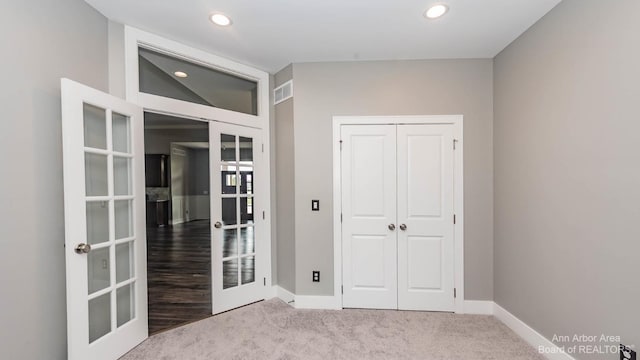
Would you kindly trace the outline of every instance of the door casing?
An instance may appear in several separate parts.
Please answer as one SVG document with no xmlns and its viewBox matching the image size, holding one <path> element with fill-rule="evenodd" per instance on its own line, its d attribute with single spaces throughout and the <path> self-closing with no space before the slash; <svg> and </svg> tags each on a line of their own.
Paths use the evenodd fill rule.
<svg viewBox="0 0 640 360">
<path fill-rule="evenodd" d="M 378 125 L 389 124 L 393 125 L 414 124 L 448 124 L 453 125 L 455 150 L 454 155 L 454 212 L 456 216 L 454 227 L 454 284 L 456 290 L 455 305 L 455 313 L 464 313 L 464 210 L 463 165 L 463 115 L 418 115 L 414 116 L 333 116 L 333 187 L 334 271 L 334 307 L 342 310 L 342 268 L 343 264 L 342 251 L 342 205 L 341 140 L 341 125 Z"/>
<path fill-rule="evenodd" d="M 261 146 L 263 167 L 262 171 L 266 174 L 270 174 L 270 148 L 269 93 L 269 73 L 206 52 L 160 36 L 124 25 L 124 73 L 126 100 L 142 107 L 145 112 L 151 112 L 207 122 L 211 125 L 220 124 L 229 124 L 258 129 L 261 133 L 255 146 Z M 139 87 L 138 48 L 143 47 L 206 66 L 257 82 L 258 114 L 252 115 L 140 92 Z M 265 240 L 264 261 L 261 271 L 264 275 L 264 288 L 262 299 L 273 297 L 271 253 L 271 177 L 267 176 L 256 183 L 256 193 L 261 195 L 254 213 L 265 213 L 262 228 L 255 236 Z M 212 313 L 217 313 L 213 299 L 212 304 Z"/>
</svg>

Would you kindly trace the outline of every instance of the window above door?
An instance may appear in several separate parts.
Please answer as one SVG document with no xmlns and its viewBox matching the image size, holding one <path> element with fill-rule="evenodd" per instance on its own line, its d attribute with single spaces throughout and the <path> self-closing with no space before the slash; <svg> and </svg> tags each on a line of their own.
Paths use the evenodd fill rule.
<svg viewBox="0 0 640 360">
<path fill-rule="evenodd" d="M 174 114 L 178 113 L 182 116 L 202 119 L 223 121 L 240 125 L 264 129 L 268 129 L 269 115 L 269 75 L 265 72 L 164 38 L 125 25 L 124 38 L 126 99 L 146 109 L 161 113 Z"/>
</svg>

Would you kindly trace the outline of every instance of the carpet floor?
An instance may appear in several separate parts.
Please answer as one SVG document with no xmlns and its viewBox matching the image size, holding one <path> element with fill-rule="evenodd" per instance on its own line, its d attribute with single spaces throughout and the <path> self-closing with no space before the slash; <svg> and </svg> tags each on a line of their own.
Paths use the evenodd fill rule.
<svg viewBox="0 0 640 360">
<path fill-rule="evenodd" d="M 197 322 L 152 336 L 122 358 L 126 360 L 150 359 L 157 360 L 183 359 L 393 359 L 528 360 L 543 360 L 542 356 L 498 320 L 491 316 L 425 312 L 349 309 L 339 311 L 329 310 L 305 310 L 295 309 L 278 299 L 271 299 L 208 318 Z"/>
</svg>

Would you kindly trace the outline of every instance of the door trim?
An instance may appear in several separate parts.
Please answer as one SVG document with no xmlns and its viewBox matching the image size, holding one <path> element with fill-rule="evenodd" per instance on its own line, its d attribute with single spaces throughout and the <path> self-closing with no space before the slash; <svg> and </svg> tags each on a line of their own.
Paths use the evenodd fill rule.
<svg viewBox="0 0 640 360">
<path fill-rule="evenodd" d="M 454 284 L 457 295 L 455 299 L 455 313 L 464 313 L 464 209 L 463 164 L 463 115 L 414 115 L 409 116 L 333 116 L 333 226 L 334 232 L 333 236 L 334 260 L 334 302 L 337 309 L 343 308 L 342 295 L 342 231 L 341 216 L 342 212 L 341 165 L 341 125 L 376 125 L 389 124 L 393 125 L 408 124 L 452 124 L 454 131 L 454 137 L 457 141 L 454 153 L 454 211 L 456 215 L 456 222 L 454 226 Z"/>
<path fill-rule="evenodd" d="M 266 243 L 265 256 L 264 290 L 262 294 L 264 299 L 270 298 L 273 283 L 272 258 L 272 223 L 271 200 L 272 196 L 271 185 L 271 156 L 269 84 L 269 73 L 210 53 L 124 24 L 123 48 L 124 52 L 124 75 L 126 100 L 142 107 L 145 112 L 150 112 L 207 122 L 211 124 L 229 124 L 261 130 L 258 140 L 263 154 L 263 172 L 268 175 L 256 185 L 256 191 L 264 195 L 264 201 L 254 209 L 255 214 L 264 213 L 264 226 L 261 234 L 255 234 L 264 238 Z M 257 98 L 258 114 L 252 115 L 144 93 L 139 92 L 138 50 L 140 46 L 203 65 L 258 82 Z"/>
</svg>

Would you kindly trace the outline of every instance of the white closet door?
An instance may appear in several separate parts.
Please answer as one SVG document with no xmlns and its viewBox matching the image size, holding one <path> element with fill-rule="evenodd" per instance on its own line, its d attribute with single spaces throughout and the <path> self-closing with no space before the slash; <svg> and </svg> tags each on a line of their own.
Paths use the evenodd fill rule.
<svg viewBox="0 0 640 360">
<path fill-rule="evenodd" d="M 398 196 L 397 200 L 398 212 L 398 308 L 406 310 L 454 311 L 454 261 L 453 186 L 454 182 L 453 161 L 453 125 L 397 125 L 398 157 Z"/>
<path fill-rule="evenodd" d="M 342 150 L 342 176 L 343 222 L 342 226 L 343 266 L 343 307 L 390 309 L 397 309 L 397 283 L 396 212 L 396 125 L 359 125 L 341 127 Z"/>
</svg>

